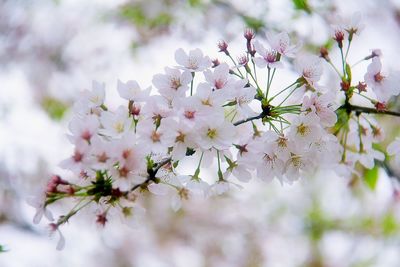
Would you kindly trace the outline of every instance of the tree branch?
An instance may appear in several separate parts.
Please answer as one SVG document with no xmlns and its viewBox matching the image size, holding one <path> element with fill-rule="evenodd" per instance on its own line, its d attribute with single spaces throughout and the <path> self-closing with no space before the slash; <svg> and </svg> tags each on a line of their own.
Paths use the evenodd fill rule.
<svg viewBox="0 0 400 267">
<path fill-rule="evenodd" d="M 359 113 L 376 114 L 389 115 L 396 116 L 400 117 L 400 112 L 385 110 L 378 110 L 374 108 L 364 107 L 355 105 L 347 104 L 340 106 L 339 109 L 345 109 L 350 111 L 361 112 Z"/>
<path fill-rule="evenodd" d="M 238 121 L 232 124 L 235 126 L 237 126 L 244 123 L 254 120 L 260 119 L 264 117 L 265 117 L 264 113 L 262 113 L 256 116 L 251 117 L 241 120 Z"/>
</svg>

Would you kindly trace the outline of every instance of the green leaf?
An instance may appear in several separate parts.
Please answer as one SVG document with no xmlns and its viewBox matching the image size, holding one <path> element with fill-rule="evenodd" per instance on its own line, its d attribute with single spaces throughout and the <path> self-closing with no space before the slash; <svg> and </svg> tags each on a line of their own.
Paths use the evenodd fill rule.
<svg viewBox="0 0 400 267">
<path fill-rule="evenodd" d="M 192 7 L 197 7 L 201 5 L 202 4 L 202 0 L 188 0 L 189 5 Z"/>
<path fill-rule="evenodd" d="M 338 134 L 341 129 L 346 129 L 348 126 L 349 116 L 346 111 L 345 109 L 339 109 L 336 111 L 337 117 L 337 121 L 333 128 L 333 131 L 335 135 Z"/>
<path fill-rule="evenodd" d="M 146 24 L 146 17 L 141 7 L 139 6 L 126 5 L 122 7 L 120 13 L 122 17 L 128 20 L 132 23 L 138 26 L 142 26 Z"/>
<path fill-rule="evenodd" d="M 346 68 L 347 80 L 350 85 L 351 83 L 352 77 L 351 68 L 349 64 L 347 62 L 346 64 Z"/>
<path fill-rule="evenodd" d="M 382 224 L 383 235 L 388 236 L 395 234 L 398 230 L 399 226 L 394 215 L 392 213 L 388 213 L 383 219 Z"/>
<path fill-rule="evenodd" d="M 375 166 L 375 167 L 369 170 L 368 170 L 364 173 L 365 179 L 364 179 L 366 183 L 371 190 L 375 190 L 376 186 L 379 176 L 379 170 L 378 166 Z"/>
<path fill-rule="evenodd" d="M 3 245 L 0 245 L 0 253 L 7 252 L 8 250 L 7 251 Z"/>
<path fill-rule="evenodd" d="M 148 23 L 150 28 L 154 28 L 164 26 L 166 26 L 172 23 L 173 19 L 173 17 L 169 14 L 164 12 L 160 12 L 155 18 L 151 19 L 150 19 Z"/>
<path fill-rule="evenodd" d="M 68 109 L 68 106 L 64 103 L 54 98 L 49 97 L 44 99 L 43 100 L 41 104 L 43 108 L 49 116 L 51 118 L 55 120 L 61 120 Z"/>
<path fill-rule="evenodd" d="M 309 14 L 313 13 L 312 12 L 312 11 L 308 3 L 308 0 L 292 0 L 293 3 L 295 7 L 295 9 L 300 10 L 302 10 L 308 13 Z"/>
<path fill-rule="evenodd" d="M 254 17 L 248 16 L 243 15 L 242 18 L 244 21 L 247 27 L 251 28 L 252 29 L 256 32 L 259 32 L 262 27 L 264 27 L 264 22 L 261 20 Z"/>
</svg>

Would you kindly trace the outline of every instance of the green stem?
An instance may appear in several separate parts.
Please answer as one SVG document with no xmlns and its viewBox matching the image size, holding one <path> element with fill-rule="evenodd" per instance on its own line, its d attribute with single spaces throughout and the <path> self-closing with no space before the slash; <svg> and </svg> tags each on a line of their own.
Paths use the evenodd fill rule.
<svg viewBox="0 0 400 267">
<path fill-rule="evenodd" d="M 228 56 L 231 60 L 233 62 L 234 66 L 237 66 L 237 64 L 230 54 Z M 238 67 L 238 72 L 240 73 L 241 77 L 241 78 L 245 78 L 244 77 L 242 73 Z"/>
<path fill-rule="evenodd" d="M 200 168 L 204 153 L 205 152 L 202 152 L 198 165 L 192 178 L 193 179 L 197 180 L 200 178 L 198 177 L 200 173 Z"/>
<path fill-rule="evenodd" d="M 294 85 L 298 83 L 298 80 L 297 80 L 291 84 L 283 89 L 278 93 L 269 99 L 269 103 L 270 102 L 275 98 L 281 94 L 285 91 L 289 89 Z"/>
<path fill-rule="evenodd" d="M 190 96 L 192 96 L 193 92 L 193 88 L 194 82 L 195 72 L 190 73 L 192 74 L 192 78 L 190 92 Z"/>
<path fill-rule="evenodd" d="M 221 165 L 220 160 L 221 162 L 220 157 L 219 150 L 217 150 L 217 154 L 218 168 L 218 173 L 219 181 L 224 181 L 223 176 L 221 169 Z"/>
</svg>

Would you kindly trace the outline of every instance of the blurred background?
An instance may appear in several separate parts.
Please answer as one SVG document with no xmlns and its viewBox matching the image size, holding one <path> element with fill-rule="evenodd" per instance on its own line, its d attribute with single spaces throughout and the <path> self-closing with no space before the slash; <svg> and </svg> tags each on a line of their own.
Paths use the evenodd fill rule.
<svg viewBox="0 0 400 267">
<path fill-rule="evenodd" d="M 144 226 L 133 230 L 117 221 L 109 224 L 104 229 L 97 227 L 93 211 L 83 212 L 62 229 L 67 241 L 66 248 L 60 252 L 55 250 L 56 240 L 49 238 L 45 222 L 39 225 L 31 224 L 35 210 L 26 203 L 28 197 L 43 189 L 51 174 L 55 173 L 67 176 L 57 165 L 60 161 L 68 156 L 72 149 L 66 137 L 68 122 L 72 116 L 71 107 L 81 90 L 90 89 L 92 80 L 106 82 L 109 105 L 117 98 L 116 88 L 117 80 L 137 80 L 142 86 L 150 86 L 152 76 L 167 66 L 174 66 L 174 51 L 180 47 L 187 49 L 200 48 L 211 57 L 225 60 L 216 47 L 217 40 L 225 39 L 237 56 L 244 48 L 243 29 L 252 27 L 261 39 L 267 31 L 288 31 L 294 40 L 304 42 L 304 50 L 318 53 L 319 47 L 330 43 L 330 26 L 338 16 L 350 18 L 356 10 L 362 13 L 366 28 L 352 45 L 349 61 L 354 62 L 370 54 L 371 49 L 380 48 L 384 54 L 383 63 L 388 70 L 399 69 L 400 55 L 398 51 L 400 40 L 400 1 L 388 0 L 321 0 L 246 0 L 116 0 L 112 1 L 90 0 L 85 1 L 75 0 L 0 0 L 0 251 L 0 267 L 95 266 L 183 267 L 234 266 L 242 267 L 271 266 L 360 267 L 369 266 L 400 267 L 400 206 L 399 166 L 390 165 L 365 172 L 362 178 L 345 179 L 329 172 L 320 173 L 289 186 L 273 182 L 269 184 L 254 181 L 241 190 L 233 190 L 227 195 L 207 200 L 188 200 L 180 211 L 174 213 L 164 200 L 153 196 L 146 201 L 147 214 Z M 381 120 L 389 140 L 399 134 L 400 119 Z M 366 67 L 365 63 L 353 74 L 361 80 Z M 63 214 L 66 210 L 60 205 L 52 208 L 56 216 Z"/>
</svg>

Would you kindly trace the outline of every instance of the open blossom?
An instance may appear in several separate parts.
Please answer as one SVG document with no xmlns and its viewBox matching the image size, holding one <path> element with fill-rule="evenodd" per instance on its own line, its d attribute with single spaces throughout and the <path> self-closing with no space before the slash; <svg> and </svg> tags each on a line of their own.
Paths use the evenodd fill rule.
<svg viewBox="0 0 400 267">
<path fill-rule="evenodd" d="M 119 94 L 121 98 L 135 102 L 140 101 L 138 102 L 143 101 L 149 96 L 151 88 L 150 87 L 146 89 L 141 89 L 141 88 L 137 82 L 132 80 L 125 83 L 118 80 L 117 89 Z"/>
<path fill-rule="evenodd" d="M 225 90 L 224 94 L 229 94 L 230 89 L 234 82 L 234 81 L 229 74 L 229 68 L 228 64 L 224 63 L 221 63 L 221 64 L 216 67 L 215 67 L 213 71 L 209 70 L 204 71 L 204 75 L 207 82 L 216 90 L 221 90 L 221 89 Z"/>
<path fill-rule="evenodd" d="M 74 109 L 78 114 L 83 115 L 91 113 L 96 109 L 97 109 L 104 103 L 105 95 L 105 84 L 94 81 L 92 83 L 92 89 L 90 90 L 86 90 L 82 92 L 82 96 L 74 105 Z"/>
<path fill-rule="evenodd" d="M 93 136 L 95 136 L 100 125 L 98 117 L 94 115 L 86 115 L 88 116 L 78 117 L 74 117 L 69 124 L 69 129 L 72 135 L 68 136 L 72 143 L 74 143 L 78 140 L 80 140 L 80 139 L 85 141 L 90 142 Z"/>
<path fill-rule="evenodd" d="M 106 169 L 110 167 L 115 163 L 114 160 L 113 156 L 112 151 L 113 146 L 110 145 L 114 143 L 111 143 L 107 142 L 102 138 L 97 135 L 96 134 L 91 141 L 90 152 L 89 152 L 92 159 L 89 161 L 93 163 L 93 168 L 97 170 Z"/>
<path fill-rule="evenodd" d="M 30 197 L 27 201 L 28 204 L 36 209 L 36 212 L 34 216 L 33 221 L 34 224 L 38 224 L 44 216 L 48 220 L 53 222 L 54 218 L 52 214 L 47 208 L 45 204 L 46 198 L 45 192 L 41 194 L 36 196 Z"/>
<path fill-rule="evenodd" d="M 290 40 L 288 33 L 284 32 L 280 32 L 282 33 L 274 34 L 267 34 L 267 39 L 272 49 L 273 50 L 284 56 L 290 57 L 294 57 L 301 45 L 291 45 Z"/>
<path fill-rule="evenodd" d="M 72 171 L 76 174 L 80 174 L 87 171 L 92 159 L 90 153 L 90 146 L 86 141 L 80 140 L 75 143 L 75 147 L 73 152 L 71 156 L 68 158 L 60 162 L 60 164 L 59 164 L 61 168 L 68 169 Z"/>
<path fill-rule="evenodd" d="M 321 123 L 322 123 L 326 126 L 332 126 L 337 122 L 337 118 L 334 107 L 331 100 L 335 98 L 333 94 L 325 94 L 319 95 L 316 93 L 314 93 L 310 96 L 304 96 L 302 106 L 302 110 L 312 112 L 316 114 L 319 118 Z"/>
<path fill-rule="evenodd" d="M 314 169 L 315 163 L 315 158 L 311 155 L 310 151 L 306 151 L 299 145 L 294 142 L 292 147 L 291 145 L 291 151 L 289 159 L 285 163 L 284 171 L 285 175 L 285 179 L 288 183 L 292 183 L 293 181 L 298 180 L 303 173 L 308 174 Z"/>
<path fill-rule="evenodd" d="M 105 85 L 104 83 L 100 83 L 96 81 L 93 81 L 92 86 L 92 90 L 90 91 L 88 90 L 84 91 L 84 99 L 85 99 L 89 100 L 88 104 L 89 103 L 91 107 L 99 106 L 103 104 L 104 103 L 105 95 Z"/>
<path fill-rule="evenodd" d="M 256 169 L 257 171 L 257 176 L 261 179 L 265 181 L 271 181 L 275 177 L 279 179 L 281 178 L 283 173 L 284 167 L 284 162 L 276 153 L 274 145 L 270 142 L 264 142 L 263 144 L 259 144 L 263 147 L 260 150 L 258 158 L 262 160 L 257 161 Z"/>
<path fill-rule="evenodd" d="M 150 119 L 154 121 L 152 122 L 155 122 L 159 119 L 165 118 L 169 116 L 173 113 L 169 102 L 166 98 L 159 95 L 155 95 L 148 97 L 146 103 L 141 110 L 141 114 L 143 117 L 143 119 Z"/>
<path fill-rule="evenodd" d="M 199 72 L 203 71 L 211 66 L 211 61 L 208 56 L 203 56 L 202 50 L 198 49 L 197 49 L 189 51 L 189 55 L 181 48 L 175 52 L 175 58 L 176 62 L 180 65 L 179 68 L 190 71 L 191 72 Z"/>
<path fill-rule="evenodd" d="M 125 107 L 121 106 L 114 112 L 108 111 L 103 111 L 100 117 L 100 121 L 102 126 L 102 129 L 100 129 L 100 132 L 105 135 L 111 137 L 120 137 L 130 129 L 132 122 L 128 115 L 129 115 Z"/>
<path fill-rule="evenodd" d="M 364 77 L 365 82 L 367 83 L 368 87 L 370 87 L 377 97 L 378 100 L 382 102 L 386 102 L 391 96 L 400 94 L 400 73 L 393 73 L 392 75 L 388 76 L 382 73 L 382 65 L 379 57 L 373 57 L 372 61 L 368 67 L 367 72 Z"/>
<path fill-rule="evenodd" d="M 196 131 L 197 135 L 195 136 L 197 144 L 204 150 L 208 150 L 214 148 L 220 150 L 228 149 L 232 144 L 235 137 L 235 127 L 231 123 L 224 121 L 214 120 L 210 120 L 199 125 Z"/>
<path fill-rule="evenodd" d="M 265 68 L 266 66 L 270 68 L 279 68 L 283 67 L 283 65 L 278 56 L 278 51 L 270 49 L 270 50 L 266 49 L 260 42 L 256 41 L 255 40 L 254 45 L 256 52 L 262 57 L 255 57 L 254 60 L 255 64 L 260 68 Z"/>
<path fill-rule="evenodd" d="M 355 34 L 359 35 L 363 30 L 365 26 L 366 25 L 362 24 L 362 19 L 361 12 L 356 12 L 347 18 L 337 17 L 337 23 L 335 27 L 343 30 L 347 32 L 347 34 L 351 35 Z"/>
<path fill-rule="evenodd" d="M 197 124 L 199 120 L 205 119 L 208 115 L 206 113 L 202 112 L 202 107 L 201 100 L 195 96 L 190 96 L 186 98 L 176 99 L 178 100 L 174 102 L 174 108 L 175 112 L 174 116 L 176 116 L 180 122 L 186 126 L 188 128 L 192 128 Z"/>
<path fill-rule="evenodd" d="M 152 82 L 158 90 L 161 95 L 169 99 L 173 99 L 177 97 L 183 97 L 186 93 L 189 88 L 189 84 L 192 80 L 192 75 L 189 71 L 185 71 L 181 72 L 180 70 L 166 67 L 165 70 L 165 74 L 158 74 L 154 75 Z"/>
<path fill-rule="evenodd" d="M 391 142 L 387 148 L 387 152 L 389 155 L 393 155 L 395 159 L 396 164 L 400 165 L 400 137 L 397 137 L 392 143 Z"/>
<path fill-rule="evenodd" d="M 295 65 L 296 69 L 307 82 L 309 85 L 314 86 L 320 80 L 323 70 L 322 66 L 322 62 L 320 58 L 316 56 L 312 55 L 303 55 L 301 56 L 297 57 Z"/>
<path fill-rule="evenodd" d="M 56 248 L 58 250 L 63 250 L 65 246 L 65 239 L 62 233 L 59 228 L 59 225 L 58 225 L 54 223 L 50 223 L 48 227 L 49 227 L 49 229 L 50 235 L 54 235 L 55 232 L 57 232 L 59 236 L 59 239 Z"/>
<path fill-rule="evenodd" d="M 311 144 L 314 141 L 318 139 L 321 135 L 321 127 L 319 124 L 319 119 L 314 113 L 310 113 L 306 115 L 301 115 L 295 118 L 290 126 L 289 137 L 292 137 L 298 144 L 307 145 Z"/>
<path fill-rule="evenodd" d="M 188 126 L 185 122 L 181 120 L 178 122 L 173 119 L 167 119 L 162 123 L 166 129 L 164 133 L 166 139 L 171 141 L 170 145 L 172 148 L 171 156 L 173 160 L 179 160 L 185 157 L 188 148 L 195 148 L 196 146 L 194 141 L 194 137 L 195 133 L 193 131 L 193 127 Z"/>
<path fill-rule="evenodd" d="M 230 94 L 229 93 L 228 95 L 226 91 L 218 90 L 213 90 L 213 89 L 210 84 L 206 83 L 200 83 L 197 88 L 195 96 L 199 99 L 203 107 L 213 108 L 220 107 L 224 104 L 224 102 L 230 98 Z"/>
<path fill-rule="evenodd" d="M 239 80 L 234 83 L 232 90 L 232 100 L 234 101 L 235 105 L 235 110 L 238 115 L 237 117 L 238 119 L 250 117 L 256 115 L 256 112 L 253 111 L 249 105 L 254 99 L 254 97 L 256 94 L 256 89 L 252 86 L 247 86 L 247 80 Z"/>
<path fill-rule="evenodd" d="M 172 146 L 175 139 L 169 134 L 165 134 L 171 130 L 167 122 L 163 119 L 161 123 L 161 126 L 157 128 L 155 124 L 151 120 L 146 120 L 139 123 L 137 128 L 137 132 L 139 136 L 139 142 L 143 148 L 146 152 L 163 153 L 167 152 L 168 147 Z"/>
</svg>

